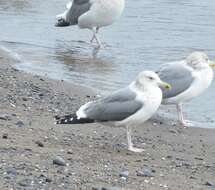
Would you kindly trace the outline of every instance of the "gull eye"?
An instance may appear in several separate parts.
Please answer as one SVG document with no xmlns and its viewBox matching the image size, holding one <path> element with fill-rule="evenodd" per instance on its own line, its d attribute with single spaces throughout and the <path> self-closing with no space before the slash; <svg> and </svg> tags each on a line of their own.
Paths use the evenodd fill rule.
<svg viewBox="0 0 215 190">
<path fill-rule="evenodd" d="M 154 78 L 153 77 L 149 77 L 150 80 L 154 80 Z"/>
</svg>

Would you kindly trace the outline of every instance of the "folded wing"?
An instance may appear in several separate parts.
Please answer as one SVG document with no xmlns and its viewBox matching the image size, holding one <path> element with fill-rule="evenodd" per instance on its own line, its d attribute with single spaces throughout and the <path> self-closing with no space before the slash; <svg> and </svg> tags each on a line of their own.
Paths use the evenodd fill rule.
<svg viewBox="0 0 215 190">
<path fill-rule="evenodd" d="M 172 86 L 171 90 L 168 90 L 162 89 L 163 93 L 163 99 L 175 97 L 176 96 L 187 90 L 192 84 L 195 78 L 193 77 L 192 73 L 192 69 L 185 65 L 185 64 L 182 60 L 181 62 L 177 62 L 166 64 L 160 69 L 157 73 L 161 79 L 162 80 L 168 83 Z"/>
</svg>

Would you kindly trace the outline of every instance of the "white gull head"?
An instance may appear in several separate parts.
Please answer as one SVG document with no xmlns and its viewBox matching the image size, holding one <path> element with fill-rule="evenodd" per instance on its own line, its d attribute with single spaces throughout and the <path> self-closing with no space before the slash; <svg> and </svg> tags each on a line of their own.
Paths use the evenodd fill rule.
<svg viewBox="0 0 215 190">
<path fill-rule="evenodd" d="M 167 83 L 163 82 L 155 72 L 151 71 L 143 71 L 139 73 L 135 83 L 137 87 L 141 88 L 154 87 L 159 87 L 166 88 L 168 89 L 172 87 Z"/>
<path fill-rule="evenodd" d="M 199 52 L 198 51 L 191 53 L 186 59 L 187 64 L 190 66 L 194 69 L 202 69 L 208 67 L 209 67 L 209 62 L 210 62 L 207 54 L 203 52 Z"/>
</svg>

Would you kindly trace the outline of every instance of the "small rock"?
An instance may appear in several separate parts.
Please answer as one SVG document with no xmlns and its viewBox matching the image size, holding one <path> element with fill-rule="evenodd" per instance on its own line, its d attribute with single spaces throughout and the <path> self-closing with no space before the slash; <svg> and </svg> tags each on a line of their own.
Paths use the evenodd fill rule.
<svg viewBox="0 0 215 190">
<path fill-rule="evenodd" d="M 205 160 L 203 158 L 199 157 L 195 157 L 194 159 L 198 160 L 202 160 L 200 161 Z"/>
<path fill-rule="evenodd" d="M 172 129 L 170 129 L 169 132 L 175 134 L 177 133 L 177 131 Z"/>
<path fill-rule="evenodd" d="M 204 185 L 212 187 L 215 187 L 215 185 L 212 183 L 207 181 Z"/>
<path fill-rule="evenodd" d="M 122 190 L 120 188 L 114 187 L 106 188 L 108 187 L 102 187 L 101 190 Z"/>
<path fill-rule="evenodd" d="M 51 183 L 52 181 L 52 179 L 47 177 L 45 180 L 47 183 Z"/>
<path fill-rule="evenodd" d="M 66 166 L 66 162 L 65 161 L 62 157 L 58 156 L 53 160 L 53 164 L 61 166 Z"/>
<path fill-rule="evenodd" d="M 16 124 L 17 127 L 24 127 L 24 123 L 22 121 L 18 121 Z"/>
<path fill-rule="evenodd" d="M 27 179 L 25 179 L 20 181 L 19 180 L 18 184 L 23 187 L 25 187 L 29 186 L 29 185 L 31 181 Z"/>
<path fill-rule="evenodd" d="M 172 159 L 174 157 L 170 155 L 169 154 L 166 158 L 168 159 Z"/>
<path fill-rule="evenodd" d="M 8 134 L 6 133 L 5 132 L 2 136 L 3 139 L 8 139 Z"/>
<path fill-rule="evenodd" d="M 8 168 L 6 171 L 8 175 L 16 176 L 17 174 L 17 172 L 15 168 Z"/>
<path fill-rule="evenodd" d="M 1 115 L 0 116 L 0 120 L 6 120 L 4 121 L 10 120 L 10 117 L 8 115 L 4 114 L 3 114 Z"/>
<path fill-rule="evenodd" d="M 119 176 L 122 180 L 123 179 L 127 180 L 129 176 L 129 171 L 127 170 L 123 171 L 119 174 Z"/>
<path fill-rule="evenodd" d="M 23 101 L 27 101 L 29 100 L 25 97 L 23 97 L 22 99 Z"/>
<path fill-rule="evenodd" d="M 137 171 L 137 176 L 146 177 L 154 177 L 153 173 L 156 172 L 148 168 L 144 168 L 143 170 L 139 171 Z"/>
<path fill-rule="evenodd" d="M 68 150 L 67 153 L 68 154 L 72 154 L 75 153 L 71 150 Z"/>
<path fill-rule="evenodd" d="M 42 142 L 38 140 L 34 142 L 36 143 L 34 144 L 36 144 L 40 147 L 44 147 L 44 146 L 43 142 Z"/>
</svg>

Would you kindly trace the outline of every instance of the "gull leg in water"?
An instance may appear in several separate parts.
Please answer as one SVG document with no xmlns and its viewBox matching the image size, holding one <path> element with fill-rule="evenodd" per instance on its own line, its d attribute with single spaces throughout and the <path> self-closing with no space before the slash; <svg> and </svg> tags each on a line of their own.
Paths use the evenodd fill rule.
<svg viewBox="0 0 215 190">
<path fill-rule="evenodd" d="M 99 28 L 97 27 L 96 29 L 92 29 L 93 33 L 92 39 L 90 41 L 92 44 L 94 40 L 95 39 L 99 49 L 100 47 L 101 49 L 101 45 L 102 46 L 100 41 L 97 35 Z"/>
<path fill-rule="evenodd" d="M 99 30 L 99 27 L 96 27 L 96 31 L 94 32 L 93 30 L 93 35 L 90 41 L 92 44 L 95 38 L 95 34 L 97 34 Z"/>
<path fill-rule="evenodd" d="M 128 146 L 128 150 L 129 150 L 133 152 L 139 153 L 144 151 L 144 149 L 137 148 L 133 147 L 133 143 L 131 137 L 131 128 L 129 126 L 125 127 L 127 128 L 127 136 Z"/>
</svg>

